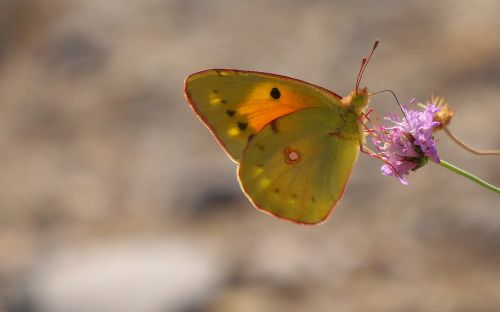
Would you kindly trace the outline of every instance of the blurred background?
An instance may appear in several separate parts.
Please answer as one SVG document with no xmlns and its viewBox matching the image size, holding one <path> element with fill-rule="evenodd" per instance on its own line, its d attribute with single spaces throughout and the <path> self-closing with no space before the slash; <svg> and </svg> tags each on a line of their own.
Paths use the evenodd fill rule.
<svg viewBox="0 0 500 312">
<path fill-rule="evenodd" d="M 500 1 L 358 1 L 86 0 L 0 0 L 0 311 L 17 312 L 115 311 L 128 312 L 261 311 L 498 311 L 500 304 L 500 197 L 432 163 L 410 176 L 410 186 L 404 187 L 395 179 L 380 175 L 380 163 L 361 154 L 343 199 L 328 222 L 318 227 L 299 226 L 278 220 L 255 210 L 240 191 L 235 175 L 235 167 L 187 105 L 183 96 L 183 80 L 191 72 L 217 67 L 257 70 L 297 77 L 345 95 L 353 88 L 360 62 L 377 38 L 382 41 L 361 83 L 374 91 L 391 88 L 404 103 L 414 97 L 423 102 L 433 93 L 445 96 L 457 113 L 450 127 L 461 138 L 479 148 L 499 148 L 500 48 Z M 474 156 L 456 146 L 442 133 L 437 133 L 441 157 L 497 185 L 500 181 L 499 158 Z M 375 95 L 371 103 L 381 114 L 399 109 L 388 94 Z"/>
</svg>

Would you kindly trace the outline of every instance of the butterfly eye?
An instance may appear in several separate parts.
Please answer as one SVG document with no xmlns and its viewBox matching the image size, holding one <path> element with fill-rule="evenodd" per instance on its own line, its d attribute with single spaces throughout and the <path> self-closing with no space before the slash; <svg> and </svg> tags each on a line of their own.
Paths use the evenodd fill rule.
<svg viewBox="0 0 500 312">
<path fill-rule="evenodd" d="M 274 87 L 273 87 L 270 92 L 271 97 L 274 99 L 279 99 L 281 95 L 281 93 L 278 88 Z"/>
</svg>

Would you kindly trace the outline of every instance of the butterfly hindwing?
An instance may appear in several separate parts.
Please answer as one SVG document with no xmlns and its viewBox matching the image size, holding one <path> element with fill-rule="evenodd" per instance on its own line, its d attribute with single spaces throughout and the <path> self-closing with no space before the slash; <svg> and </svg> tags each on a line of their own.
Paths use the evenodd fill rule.
<svg viewBox="0 0 500 312">
<path fill-rule="evenodd" d="M 341 197 L 358 154 L 360 137 L 355 117 L 347 113 L 340 106 L 335 109 L 325 107 L 321 108 L 309 108 L 292 113 L 277 119 L 266 126 L 253 138 L 243 153 L 239 168 L 239 179 L 243 189 L 255 206 L 278 217 L 299 223 L 312 224 L 325 220 Z"/>
<path fill-rule="evenodd" d="M 246 145 L 254 138 L 261 129 L 277 118 L 308 107 L 335 107 L 340 105 L 340 96 L 320 87 L 295 79 L 278 75 L 249 71 L 214 69 L 204 71 L 190 75 L 185 82 L 185 92 L 187 100 L 198 115 L 209 128 L 232 159 L 238 162 Z"/>
</svg>

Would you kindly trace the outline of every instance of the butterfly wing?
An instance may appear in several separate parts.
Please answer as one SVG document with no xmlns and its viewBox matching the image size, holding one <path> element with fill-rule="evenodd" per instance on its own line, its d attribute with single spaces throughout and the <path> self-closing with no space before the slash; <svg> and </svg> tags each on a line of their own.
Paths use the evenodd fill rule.
<svg viewBox="0 0 500 312">
<path fill-rule="evenodd" d="M 299 223 L 314 224 L 325 220 L 341 197 L 358 154 L 360 136 L 356 117 L 350 114 L 341 107 L 333 109 L 324 107 L 304 109 L 284 116 L 265 126 L 251 141 L 243 153 L 238 172 L 240 182 L 244 191 L 255 206 L 275 216 Z"/>
<path fill-rule="evenodd" d="M 185 85 L 185 95 L 192 108 L 211 131 L 228 154 L 237 163 L 241 158 L 243 150 L 249 141 L 263 128 L 277 118 L 308 107 L 333 107 L 339 105 L 341 97 L 325 89 L 306 82 L 283 76 L 265 73 L 238 70 L 212 69 L 193 74 L 186 78 Z"/>
</svg>

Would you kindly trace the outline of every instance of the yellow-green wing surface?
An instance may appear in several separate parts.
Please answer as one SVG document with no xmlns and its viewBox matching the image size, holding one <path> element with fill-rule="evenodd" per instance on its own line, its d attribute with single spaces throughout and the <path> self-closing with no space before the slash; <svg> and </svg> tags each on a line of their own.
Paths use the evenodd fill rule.
<svg viewBox="0 0 500 312">
<path fill-rule="evenodd" d="M 275 216 L 299 223 L 310 224 L 318 223 L 326 219 L 343 194 L 345 187 L 358 154 L 360 134 L 358 128 L 357 118 L 340 107 L 333 108 L 324 107 L 320 108 L 309 108 L 294 112 L 279 118 L 265 126 L 249 143 L 243 154 L 238 171 L 240 183 L 244 191 L 255 206 Z"/>
</svg>

